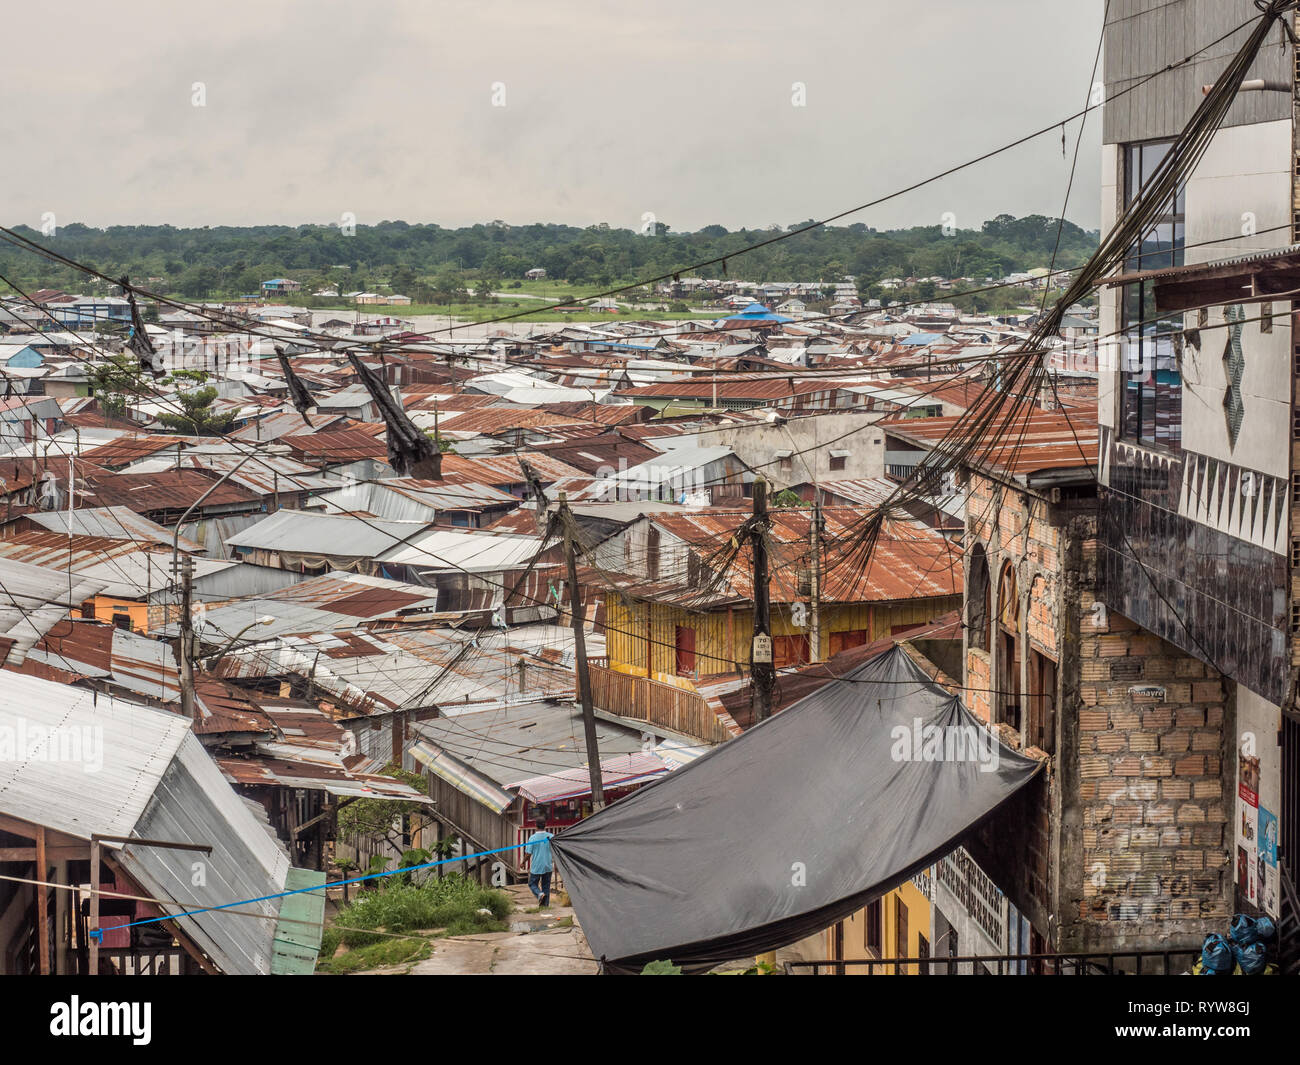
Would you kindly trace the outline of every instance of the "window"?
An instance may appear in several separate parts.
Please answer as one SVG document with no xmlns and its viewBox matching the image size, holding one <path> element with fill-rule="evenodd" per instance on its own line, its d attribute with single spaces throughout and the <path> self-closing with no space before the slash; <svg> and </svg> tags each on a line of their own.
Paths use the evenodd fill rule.
<svg viewBox="0 0 1300 1065">
<path fill-rule="evenodd" d="M 866 919 L 865 923 L 864 944 L 866 948 L 877 956 L 881 956 L 882 938 L 882 909 L 881 900 L 877 899 L 868 904 L 865 913 Z"/>
<path fill-rule="evenodd" d="M 687 555 L 687 585 L 692 588 L 700 587 L 703 582 L 704 567 L 699 558 L 692 550 Z"/>
<path fill-rule="evenodd" d="M 695 630 L 689 627 L 677 626 L 675 633 L 675 665 L 677 674 L 693 674 L 696 667 L 695 638 Z"/>
<path fill-rule="evenodd" d="M 846 469 L 846 460 L 844 456 L 832 455 L 829 460 L 829 469 L 832 471 L 840 471 Z"/>
<path fill-rule="evenodd" d="M 810 643 L 807 635 L 783 635 L 773 637 L 773 660 L 774 668 L 779 669 L 808 664 L 810 660 Z"/>
<path fill-rule="evenodd" d="M 1156 317 L 1153 282 L 1145 281 L 1124 286 L 1120 299 L 1120 327 L 1123 334 L 1121 432 L 1130 439 L 1174 449 L 1181 448 L 1182 387 L 1180 358 L 1182 315 Z M 1185 192 L 1180 189 L 1130 251 L 1123 270 L 1128 273 L 1183 265 L 1185 235 Z M 1124 150 L 1124 204 L 1132 203 L 1168 154 L 1172 140 L 1127 145 Z"/>
<path fill-rule="evenodd" d="M 660 550 L 660 530 L 652 525 L 647 529 L 646 550 L 646 565 L 647 577 L 651 580 L 657 580 L 659 576 Z"/>
<path fill-rule="evenodd" d="M 1029 682 L 1030 688 L 1028 732 L 1027 741 L 1050 755 L 1054 749 L 1055 715 L 1055 701 L 1057 674 L 1057 666 L 1053 660 L 1031 648 L 1029 652 Z"/>
<path fill-rule="evenodd" d="M 895 939 L 895 957 L 904 958 L 909 956 L 908 943 L 908 912 L 901 895 L 895 894 L 894 899 Z"/>
<path fill-rule="evenodd" d="M 1017 730 L 1021 729 L 1021 715 L 1020 608 L 1017 577 L 1013 566 L 1008 562 L 1003 568 L 999 581 L 997 625 L 998 644 L 996 698 L 999 709 L 998 719 Z"/>
<path fill-rule="evenodd" d="M 982 545 L 977 544 L 972 548 L 967 585 L 967 614 L 966 621 L 969 647 L 986 651 L 991 650 L 989 635 L 990 612 L 989 601 L 991 590 L 989 569 L 986 551 Z"/>
<path fill-rule="evenodd" d="M 918 942 L 917 957 L 921 959 L 928 959 L 930 956 L 930 950 L 929 941 L 926 936 L 922 934 L 918 934 Z M 927 965 L 919 965 L 917 968 L 919 974 L 924 975 L 930 974 L 931 968 Z"/>
<path fill-rule="evenodd" d="M 830 652 L 832 656 L 848 649 L 865 645 L 868 641 L 866 629 L 858 629 L 856 630 L 840 631 L 830 633 Z"/>
</svg>

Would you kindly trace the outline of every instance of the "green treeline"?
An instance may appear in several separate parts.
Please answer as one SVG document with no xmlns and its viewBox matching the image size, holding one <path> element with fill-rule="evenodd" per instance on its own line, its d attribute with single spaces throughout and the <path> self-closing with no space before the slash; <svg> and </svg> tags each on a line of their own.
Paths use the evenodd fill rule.
<svg viewBox="0 0 1300 1065">
<path fill-rule="evenodd" d="M 332 225 L 177 228 L 172 226 L 114 226 L 102 229 L 72 223 L 47 236 L 25 227 L 14 227 L 27 237 L 115 277 L 126 274 L 139 283 L 159 277 L 158 289 L 191 298 L 214 298 L 259 293 L 262 281 L 283 276 L 302 283 L 304 296 L 327 284 L 343 291 L 376 290 L 406 293 L 418 302 L 432 302 L 482 282 L 508 285 L 536 266 L 546 270 L 548 280 L 591 286 L 608 286 L 683 269 L 693 263 L 726 255 L 777 234 L 778 229 L 729 231 L 716 225 L 681 234 L 660 222 L 652 236 L 601 224 L 583 228 L 551 224 L 509 225 L 499 221 L 454 229 L 386 220 L 375 225 L 357 225 L 351 235 Z M 864 293 L 883 277 L 994 277 L 1049 265 L 1058 221 L 1036 214 L 1019 219 L 1001 214 L 975 230 L 958 230 L 946 236 L 938 226 L 879 232 L 861 224 L 824 227 L 729 260 L 725 276 L 720 265 L 701 271 L 703 276 L 763 281 L 836 281 L 853 274 Z M 3 243 L 0 247 L 0 270 L 21 284 L 79 291 L 93 291 L 83 275 Z M 1098 236 L 1067 221 L 1062 228 L 1058 265 L 1075 266 L 1096 248 Z"/>
</svg>

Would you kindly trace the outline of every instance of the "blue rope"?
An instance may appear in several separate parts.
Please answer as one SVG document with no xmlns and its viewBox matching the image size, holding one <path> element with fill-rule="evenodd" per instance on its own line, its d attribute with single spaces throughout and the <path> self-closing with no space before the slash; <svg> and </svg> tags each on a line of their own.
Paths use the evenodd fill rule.
<svg viewBox="0 0 1300 1065">
<path fill-rule="evenodd" d="M 325 888 L 357 883 L 374 879 L 431 868 L 445 864 L 506 852 L 526 846 L 523 842 L 515 845 L 435 861 L 422 864 L 358 877 L 317 886 L 291 890 L 260 897 L 240 900 L 225 904 L 150 919 L 135 921 L 105 928 L 90 930 L 88 935 L 101 943 L 104 932 L 113 931 L 227 909 L 237 906 L 280 898 L 300 893 L 313 893 Z"/>
</svg>

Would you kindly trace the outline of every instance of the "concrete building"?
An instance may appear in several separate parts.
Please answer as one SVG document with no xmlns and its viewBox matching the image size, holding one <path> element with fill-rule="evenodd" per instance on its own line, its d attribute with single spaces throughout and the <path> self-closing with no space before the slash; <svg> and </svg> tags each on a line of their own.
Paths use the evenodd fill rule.
<svg viewBox="0 0 1300 1065">
<path fill-rule="evenodd" d="M 1300 288 L 1300 259 L 1286 250 L 1300 238 L 1294 207 L 1298 195 L 1293 48 L 1277 26 L 1246 78 L 1263 80 L 1263 90 L 1241 91 L 1198 167 L 1167 211 L 1156 237 L 1136 249 L 1125 270 L 1132 282 L 1101 290 L 1100 331 L 1121 338 L 1099 381 L 1100 458 L 1099 597 L 1107 610 L 1124 616 L 1208 669 L 1199 687 L 1223 686 L 1222 703 L 1208 702 L 1206 712 L 1225 721 L 1222 774 L 1222 798 L 1194 831 L 1223 836 L 1213 873 L 1230 881 L 1224 904 L 1278 916 L 1283 868 L 1293 871 L 1299 836 L 1300 715 L 1295 706 L 1295 667 L 1300 661 L 1300 608 L 1294 587 L 1300 544 L 1296 539 L 1294 491 L 1300 464 L 1296 443 L 1294 303 L 1267 295 Z M 1224 60 L 1205 58 L 1106 105 L 1103 129 L 1103 230 L 1135 195 L 1223 67 Z M 1249 0 L 1195 0 L 1156 8 L 1128 0 L 1111 5 L 1105 47 L 1108 100 L 1138 76 L 1211 41 L 1258 13 Z M 1132 685 L 1166 685 L 1166 702 L 1174 700 L 1162 667 L 1127 678 Z M 1245 39 L 1245 28 L 1212 54 L 1221 56 Z"/>
</svg>

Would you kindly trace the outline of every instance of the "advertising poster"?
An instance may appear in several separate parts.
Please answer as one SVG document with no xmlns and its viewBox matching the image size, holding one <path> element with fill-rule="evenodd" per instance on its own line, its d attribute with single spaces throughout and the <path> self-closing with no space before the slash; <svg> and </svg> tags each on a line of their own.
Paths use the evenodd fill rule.
<svg viewBox="0 0 1300 1065">
<path fill-rule="evenodd" d="M 1260 898 L 1257 903 L 1265 912 L 1274 917 L 1278 916 L 1278 875 L 1277 856 L 1279 823 L 1276 815 L 1261 806 L 1258 812 L 1258 837 L 1257 844 L 1258 854 L 1257 867 Z"/>
</svg>

